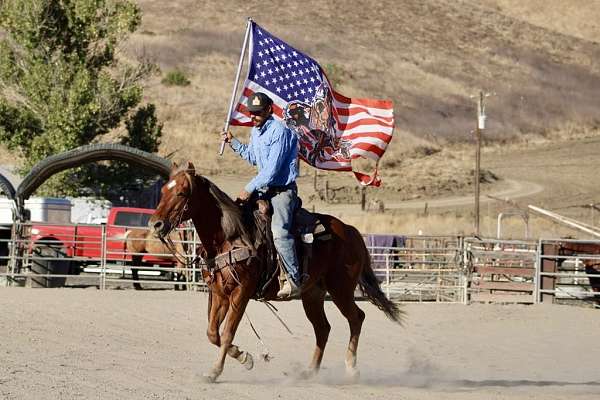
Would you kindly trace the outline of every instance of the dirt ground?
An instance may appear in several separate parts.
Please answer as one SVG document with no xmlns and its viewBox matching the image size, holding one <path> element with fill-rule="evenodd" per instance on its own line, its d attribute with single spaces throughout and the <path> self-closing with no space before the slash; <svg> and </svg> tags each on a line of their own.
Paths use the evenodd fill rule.
<svg viewBox="0 0 600 400">
<path fill-rule="evenodd" d="M 292 330 L 293 335 L 288 334 L 266 307 L 252 301 L 247 313 L 274 358 L 267 364 L 257 358 L 262 349 L 245 319 L 240 326 L 235 342 L 255 355 L 255 368 L 249 372 L 230 358 L 218 384 L 203 384 L 199 376 L 211 366 L 217 351 L 205 338 L 207 295 L 198 292 L 146 291 L 79 289 L 38 289 L 9 288 L 0 290 L 2 339 L 0 343 L 0 399 L 291 399 L 402 399 L 597 399 L 600 395 L 599 349 L 591 339 L 600 328 L 600 321 L 593 309 L 564 306 L 514 306 L 427 304 L 404 305 L 409 317 L 404 328 L 395 325 L 371 304 L 359 303 L 367 314 L 358 354 L 361 376 L 357 382 L 346 381 L 343 360 L 348 337 L 347 325 L 332 303 L 327 302 L 326 309 L 332 328 L 321 375 L 305 382 L 298 374 L 309 361 L 315 339 L 298 301 L 278 305 L 279 314 Z"/>
</svg>

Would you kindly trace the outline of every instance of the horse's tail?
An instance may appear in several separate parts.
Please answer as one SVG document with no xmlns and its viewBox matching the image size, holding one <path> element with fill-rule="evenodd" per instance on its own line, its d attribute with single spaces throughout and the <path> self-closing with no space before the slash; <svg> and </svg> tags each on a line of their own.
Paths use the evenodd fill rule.
<svg viewBox="0 0 600 400">
<path fill-rule="evenodd" d="M 362 262 L 363 268 L 358 282 L 363 295 L 367 297 L 371 303 L 372 303 L 385 313 L 388 318 L 395 322 L 402 325 L 404 319 L 405 313 L 398 305 L 387 298 L 381 289 L 378 281 L 371 266 L 371 258 L 369 253 L 359 232 L 355 229 L 362 244 Z"/>
</svg>

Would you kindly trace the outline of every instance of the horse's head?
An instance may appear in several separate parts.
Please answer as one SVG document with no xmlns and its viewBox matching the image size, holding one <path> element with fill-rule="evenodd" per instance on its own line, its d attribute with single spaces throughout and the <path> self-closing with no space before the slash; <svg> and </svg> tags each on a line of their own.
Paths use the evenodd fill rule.
<svg viewBox="0 0 600 400">
<path fill-rule="evenodd" d="M 156 237 L 165 237 L 182 222 L 191 218 L 189 204 L 194 188 L 194 183 L 195 169 L 193 163 L 189 162 L 184 168 L 179 168 L 174 162 L 169 181 L 161 188 L 161 198 L 156 210 L 150 219 L 149 225 Z"/>
</svg>

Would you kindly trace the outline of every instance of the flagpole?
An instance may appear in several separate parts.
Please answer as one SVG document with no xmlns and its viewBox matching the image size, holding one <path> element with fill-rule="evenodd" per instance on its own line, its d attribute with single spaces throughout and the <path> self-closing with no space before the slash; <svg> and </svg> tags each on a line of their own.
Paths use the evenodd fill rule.
<svg viewBox="0 0 600 400">
<path fill-rule="evenodd" d="M 251 27 L 252 19 L 249 17 L 247 20 L 247 25 L 240 56 L 239 62 L 233 87 L 232 92 L 229 108 L 225 122 L 223 130 L 224 135 L 228 131 L 229 127 L 230 120 L 232 115 L 236 96 L 237 89 L 245 55 L 246 50 Z M 226 136 L 225 136 L 220 146 L 219 155 L 223 155 L 225 145 L 226 141 Z"/>
</svg>

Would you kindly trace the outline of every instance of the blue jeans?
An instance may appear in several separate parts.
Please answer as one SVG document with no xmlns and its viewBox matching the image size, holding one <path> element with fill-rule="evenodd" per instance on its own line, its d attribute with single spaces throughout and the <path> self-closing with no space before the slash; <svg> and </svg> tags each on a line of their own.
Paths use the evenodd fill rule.
<svg viewBox="0 0 600 400">
<path fill-rule="evenodd" d="M 270 199 L 273 212 L 271 226 L 274 242 L 277 251 L 282 260 L 288 276 L 299 287 L 301 282 L 299 265 L 295 247 L 294 237 L 292 233 L 293 218 L 298 204 L 297 189 L 295 185 L 291 185 L 288 189 L 272 195 Z"/>
</svg>

